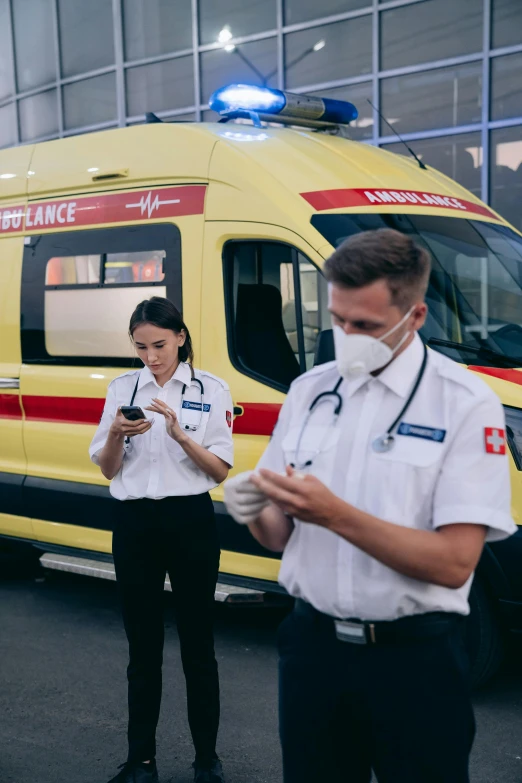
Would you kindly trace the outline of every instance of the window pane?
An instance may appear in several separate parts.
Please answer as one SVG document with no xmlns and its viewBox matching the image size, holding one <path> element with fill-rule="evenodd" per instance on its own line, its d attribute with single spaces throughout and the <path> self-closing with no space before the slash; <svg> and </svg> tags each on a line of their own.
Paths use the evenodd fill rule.
<svg viewBox="0 0 522 783">
<path fill-rule="evenodd" d="M 379 214 L 375 213 L 328 214 L 316 214 L 311 222 L 335 248 L 347 238 L 364 231 L 385 228 L 392 228 L 404 233 L 429 250 L 433 261 L 429 288 L 427 293 L 428 317 L 420 333 L 423 338 L 457 342 L 458 348 L 442 345 L 432 345 L 436 349 L 462 363 L 499 367 L 499 358 L 480 352 L 482 348 L 502 354 L 505 358 L 521 356 L 522 350 L 521 329 L 513 326 L 522 324 L 522 239 L 508 228 L 481 221 L 472 221 L 461 218 L 430 215 Z M 510 360 L 506 366 L 520 366 L 520 359 Z"/>
<path fill-rule="evenodd" d="M 191 4 L 190 0 L 135 0 L 124 0 L 123 9 L 123 16 L 125 51 L 125 60 L 132 60 L 164 54 L 192 47 L 192 29 Z"/>
<path fill-rule="evenodd" d="M 124 284 L 161 282 L 164 278 L 163 263 L 167 253 L 163 250 L 152 250 L 148 251 L 127 253 L 108 254 L 105 263 L 105 272 L 104 283 L 109 284 Z"/>
<path fill-rule="evenodd" d="M 482 18 L 483 0 L 468 0 L 464 3 L 453 0 L 424 0 L 426 1 L 383 12 L 381 16 L 381 69 L 386 70 L 482 51 Z"/>
<path fill-rule="evenodd" d="M 471 191 L 480 199 L 481 191 L 482 148 L 480 132 L 440 138 L 410 141 L 409 144 L 421 160 L 426 164 L 440 171 Z M 383 145 L 385 149 L 411 158 L 403 145 L 399 143 Z"/>
<path fill-rule="evenodd" d="M 0 148 L 14 145 L 16 141 L 16 107 L 14 103 L 0 108 Z"/>
<path fill-rule="evenodd" d="M 381 110 L 384 116 L 399 133 L 413 132 L 440 127 L 449 127 L 481 121 L 481 107 L 482 63 L 474 63 L 453 68 L 446 68 L 381 80 Z M 381 135 L 388 135 L 391 131 L 381 120 Z"/>
<path fill-rule="evenodd" d="M 111 73 L 83 81 L 65 85 L 63 89 L 64 119 L 66 128 L 75 128 L 115 120 L 117 116 L 115 73 Z"/>
<path fill-rule="evenodd" d="M 493 48 L 521 44 L 522 42 L 522 4 L 517 0 L 492 0 L 492 44 Z"/>
<path fill-rule="evenodd" d="M 127 288 L 101 288 L 59 289 L 45 291 L 44 310 L 45 349 L 50 356 L 77 357 L 102 357 L 135 358 L 135 352 L 128 335 L 128 327 L 129 315 L 142 300 L 150 297 L 151 287 L 136 286 Z M 159 286 L 153 290 L 155 295 L 166 297 L 166 287 Z"/>
<path fill-rule="evenodd" d="M 328 16 L 343 13 L 365 7 L 371 6 L 371 0 L 324 0 L 319 5 L 316 0 L 286 0 L 285 5 L 285 24 L 294 24 Z"/>
<path fill-rule="evenodd" d="M 234 37 L 238 37 L 271 30 L 276 27 L 276 0 L 250 0 L 246 3 L 241 0 L 199 0 L 200 43 L 206 44 L 216 42 L 220 33 L 224 28 L 228 28 Z"/>
<path fill-rule="evenodd" d="M 490 170 L 490 181 L 491 205 L 496 210 L 507 220 L 513 224 L 518 230 L 522 230 L 522 210 L 520 206 L 522 199 L 522 126 L 491 131 Z"/>
<path fill-rule="evenodd" d="M 46 268 L 45 285 L 48 286 L 94 284 L 100 283 L 100 276 L 101 256 L 97 255 L 88 255 L 86 256 L 58 257 L 51 258 L 47 263 Z"/>
<path fill-rule="evenodd" d="M 322 83 L 337 79 L 347 78 L 371 72 L 371 17 L 367 16 L 343 22 L 318 27 L 285 36 L 285 62 L 286 84 L 288 89 L 302 86 Z M 321 48 L 313 50 L 316 45 Z"/>
<path fill-rule="evenodd" d="M 201 53 L 201 72 L 202 100 L 205 104 L 211 95 L 218 87 L 235 82 L 245 82 L 251 84 L 262 84 L 261 77 L 255 72 L 254 68 L 258 70 L 265 78 L 269 77 L 268 86 L 276 86 L 277 82 L 276 68 L 277 56 L 277 42 L 276 38 L 271 38 L 238 46 L 237 48 L 252 64 L 253 68 L 241 59 L 236 50 L 230 52 L 220 49 Z"/>
<path fill-rule="evenodd" d="M 294 252 L 289 246 L 271 242 L 238 242 L 229 245 L 227 251 L 227 275 L 229 282 L 227 295 L 233 308 L 232 332 L 229 336 L 232 341 L 231 347 L 245 371 L 264 377 L 270 382 L 286 387 L 298 376 L 301 370 L 298 357 L 293 269 L 292 265 Z M 268 344 L 271 350 L 266 350 Z"/>
<path fill-rule="evenodd" d="M 373 112 L 372 108 L 368 102 L 368 99 L 372 100 L 372 82 L 367 82 L 311 93 L 321 97 L 352 102 L 357 107 L 359 115 L 357 119 L 349 125 L 349 138 L 359 140 L 364 140 L 372 137 L 373 133 Z"/>
<path fill-rule="evenodd" d="M 18 87 L 19 91 L 29 90 L 56 80 L 56 68 L 55 49 L 53 25 L 52 0 L 13 0 L 13 16 L 16 68 Z"/>
<path fill-rule="evenodd" d="M 0 57 L 0 100 L 4 99 L 12 95 L 13 91 L 12 72 L 12 64 L 10 55 L 8 56 L 10 49 L 10 28 L 8 25 L 8 0 L 0 0 L 0 52 L 3 54 Z"/>
<path fill-rule="evenodd" d="M 491 80 L 491 118 L 496 120 L 519 116 L 522 116 L 522 52 L 508 56 L 495 58 L 491 61 L 492 65 Z"/>
<path fill-rule="evenodd" d="M 21 137 L 23 141 L 29 141 L 42 136 L 46 136 L 58 133 L 58 123 L 57 94 L 56 90 L 50 90 L 24 99 L 19 101 L 19 112 L 21 131 Z"/>
<path fill-rule="evenodd" d="M 193 56 L 188 56 L 145 66 L 131 68 L 126 71 L 127 103 L 127 113 L 131 116 L 142 114 L 148 111 L 154 112 L 171 110 L 194 105 L 194 79 Z"/>
<path fill-rule="evenodd" d="M 306 371 L 314 366 L 315 355 L 319 333 L 324 329 L 331 329 L 331 319 L 328 309 L 328 302 L 327 285 L 323 276 L 312 263 L 299 252 L 298 257 L 301 296 L 301 303 L 303 330 L 303 339 Z"/>
<path fill-rule="evenodd" d="M 68 77 L 114 64 L 114 44 L 112 6 L 111 0 L 58 0 L 62 76 Z"/>
</svg>

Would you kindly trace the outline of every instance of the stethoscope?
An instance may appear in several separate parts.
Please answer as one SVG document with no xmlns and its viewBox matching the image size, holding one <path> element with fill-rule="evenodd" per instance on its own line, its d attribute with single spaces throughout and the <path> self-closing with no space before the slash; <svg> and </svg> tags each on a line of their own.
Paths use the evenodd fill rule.
<svg viewBox="0 0 522 783">
<path fill-rule="evenodd" d="M 315 397 L 310 406 L 302 426 L 298 439 L 295 452 L 295 462 L 291 463 L 291 467 L 301 470 L 311 466 L 314 460 L 322 450 L 330 432 L 337 424 L 343 405 L 343 400 L 339 391 L 343 379 L 341 376 L 332 390 L 321 393 Z M 329 428 L 325 428 L 325 432 L 318 447 L 314 451 L 312 457 L 304 462 L 300 463 L 298 458 L 302 440 L 307 427 L 312 416 L 319 406 L 327 401 L 334 405 L 332 422 Z M 427 347 L 423 344 L 424 353 L 422 363 L 410 393 L 400 412 L 384 434 L 376 438 L 372 443 L 372 450 L 377 453 L 385 453 L 391 451 L 395 443 L 394 431 L 397 425 L 409 408 L 416 394 L 425 372 L 428 356 Z"/>
<path fill-rule="evenodd" d="M 200 391 L 200 398 L 199 402 L 189 401 L 185 405 L 185 396 L 187 385 L 183 384 L 181 399 L 180 416 L 178 420 L 181 428 L 187 431 L 197 431 L 202 423 L 203 413 L 205 412 L 204 397 L 204 387 L 202 381 L 192 376 L 191 386 L 194 384 L 198 386 Z M 190 424 L 184 421 L 184 410 L 197 410 L 199 413 L 199 420 L 195 423 Z M 139 382 L 138 376 L 130 402 L 131 407 L 134 403 L 135 397 L 137 393 Z M 125 445 L 128 451 L 132 445 L 129 438 L 125 438 Z"/>
</svg>

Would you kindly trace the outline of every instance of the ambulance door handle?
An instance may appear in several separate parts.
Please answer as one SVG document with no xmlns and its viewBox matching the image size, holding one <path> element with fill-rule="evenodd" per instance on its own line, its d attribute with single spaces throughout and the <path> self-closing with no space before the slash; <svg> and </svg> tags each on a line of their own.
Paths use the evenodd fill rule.
<svg viewBox="0 0 522 783">
<path fill-rule="evenodd" d="M 234 405 L 233 410 L 234 416 L 242 416 L 244 413 L 244 408 L 240 406 L 236 405 Z"/>
<path fill-rule="evenodd" d="M 9 378 L 0 378 L 0 389 L 19 389 L 20 385 L 19 379 Z"/>
<path fill-rule="evenodd" d="M 126 169 L 114 170 L 110 170 L 100 171 L 92 176 L 92 181 L 96 182 L 108 180 L 119 179 L 128 177 L 129 169 L 125 168 Z"/>
</svg>

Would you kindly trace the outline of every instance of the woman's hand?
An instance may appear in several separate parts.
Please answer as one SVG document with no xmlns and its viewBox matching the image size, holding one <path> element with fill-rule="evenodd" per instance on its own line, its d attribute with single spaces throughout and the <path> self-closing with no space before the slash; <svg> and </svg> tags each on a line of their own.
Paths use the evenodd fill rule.
<svg viewBox="0 0 522 783">
<path fill-rule="evenodd" d="M 125 418 L 119 408 L 117 414 L 110 428 L 109 434 L 119 438 L 132 437 L 136 435 L 141 435 L 147 432 L 153 425 L 153 420 L 143 419 L 139 419 L 135 421 L 131 421 Z"/>
<path fill-rule="evenodd" d="M 167 434 L 181 445 L 183 441 L 187 439 L 186 433 L 182 430 L 179 424 L 176 413 L 165 403 L 157 398 L 153 398 L 151 406 L 147 406 L 146 410 L 164 415 Z"/>
</svg>

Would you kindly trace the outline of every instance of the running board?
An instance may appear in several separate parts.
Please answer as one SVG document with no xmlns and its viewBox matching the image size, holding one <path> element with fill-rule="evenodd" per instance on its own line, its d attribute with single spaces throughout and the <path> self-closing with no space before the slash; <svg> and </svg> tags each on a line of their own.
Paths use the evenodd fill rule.
<svg viewBox="0 0 522 783">
<path fill-rule="evenodd" d="M 116 581 L 114 565 L 111 563 L 70 556 L 46 553 L 40 557 L 40 563 L 44 569 L 54 570 L 90 576 L 108 580 Z M 260 603 L 264 602 L 265 592 L 235 585 L 229 585 L 217 583 L 215 593 L 215 600 L 219 602 L 236 603 Z M 172 591 L 168 575 L 165 581 L 165 590 Z"/>
</svg>

